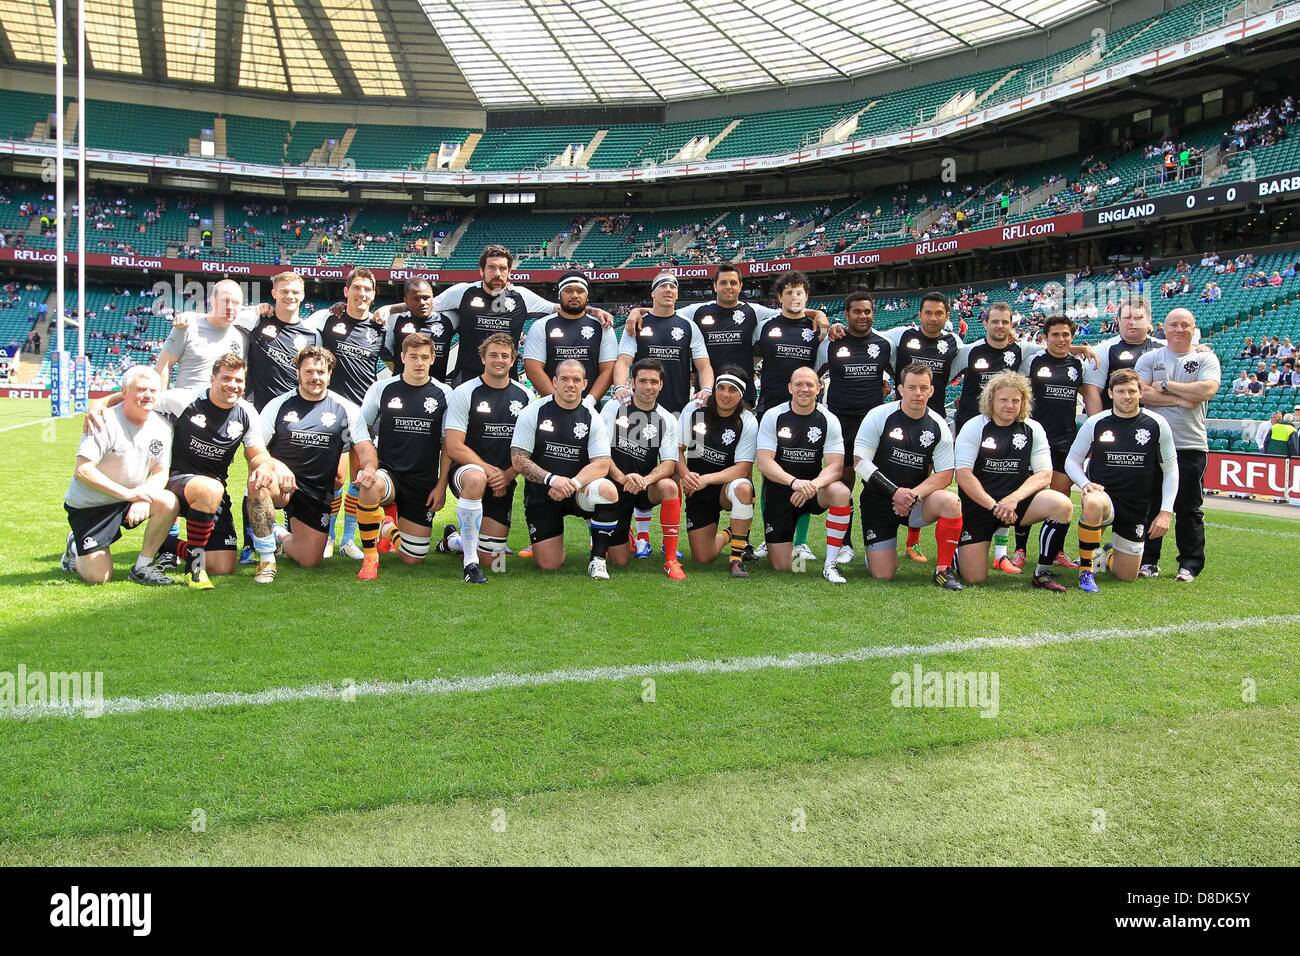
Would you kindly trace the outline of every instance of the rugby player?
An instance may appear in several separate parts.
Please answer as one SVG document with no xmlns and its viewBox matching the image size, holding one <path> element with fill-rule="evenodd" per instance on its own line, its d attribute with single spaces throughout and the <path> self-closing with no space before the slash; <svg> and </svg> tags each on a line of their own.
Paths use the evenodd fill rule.
<svg viewBox="0 0 1300 956">
<path fill-rule="evenodd" d="M 207 314 L 188 316 L 185 324 L 175 324 L 163 345 L 154 366 L 164 384 L 168 382 L 170 371 L 175 368 L 174 388 L 199 390 L 208 388 L 214 361 L 228 354 L 244 356 L 247 344 L 246 333 L 236 322 L 243 302 L 243 294 L 240 284 L 227 279 L 215 283 L 210 290 Z"/>
<path fill-rule="evenodd" d="M 611 462 L 607 476 L 619 489 L 617 523 L 609 550 L 609 558 L 615 566 L 625 566 L 629 559 L 628 537 L 635 508 L 650 511 L 659 504 L 665 559 L 664 572 L 671 580 L 684 580 L 686 576 L 676 555 L 681 515 L 679 489 L 675 479 L 679 455 L 677 437 L 679 419 L 657 403 L 663 382 L 663 365 L 658 359 L 645 358 L 632 365 L 633 396 L 626 405 L 615 401 L 607 402 L 601 415 L 611 445 Z"/>
<path fill-rule="evenodd" d="M 1096 364 L 1085 368 L 1082 392 L 1086 415 L 1092 416 L 1111 407 L 1107 385 L 1113 372 L 1134 367 L 1141 355 L 1164 344 L 1152 336 L 1152 317 L 1150 304 L 1143 298 L 1134 298 L 1123 302 L 1118 311 L 1119 334 L 1098 343 L 1096 348 L 1098 359 Z"/>
<path fill-rule="evenodd" d="M 1138 577 L 1143 558 L 1144 543 L 1162 538 L 1170 527 L 1180 480 L 1173 430 L 1163 417 L 1141 407 L 1142 383 L 1137 371 L 1124 368 L 1113 373 L 1108 391 L 1113 407 L 1089 418 L 1080 429 L 1065 463 L 1072 480 L 1081 490 L 1082 512 L 1078 527 L 1080 565 L 1079 588 L 1096 594 L 1095 570 L 1109 570 L 1118 580 L 1133 581 Z M 1094 569 L 1094 557 L 1104 525 L 1112 526 L 1111 543 L 1106 547 L 1101 567 Z M 1152 501 L 1152 490 L 1156 475 L 1161 473 L 1159 497 Z M 1154 503 L 1154 517 L 1148 519 Z"/>
<path fill-rule="evenodd" d="M 555 370 L 561 360 L 571 358 L 579 360 L 584 366 L 588 384 L 584 398 L 591 394 L 597 400 L 604 396 L 610 385 L 619 346 L 612 328 L 589 313 L 587 279 L 581 272 L 568 272 L 560 280 L 557 287 L 559 302 L 558 311 L 535 320 L 526 334 L 523 352 L 525 373 L 539 396 L 544 397 L 550 394 Z"/>
<path fill-rule="evenodd" d="M 323 346 L 335 356 L 336 364 L 330 388 L 358 406 L 362 403 L 368 390 L 377 380 L 386 333 L 384 324 L 370 312 L 375 296 L 375 280 L 372 272 L 364 267 L 350 270 L 345 280 L 345 301 L 330 308 L 317 311 L 306 321 L 320 334 Z M 338 546 L 340 553 L 359 561 L 364 555 L 354 542 L 357 524 L 357 489 L 355 478 L 359 465 L 354 454 L 348 456 L 350 481 L 344 499 L 342 486 L 344 462 L 340 461 L 339 486 L 331 500 L 331 539 L 327 544 L 326 558 L 333 553 L 333 526 L 341 505 L 345 515 L 343 534 Z"/>
<path fill-rule="evenodd" d="M 472 379 L 483 373 L 478 347 L 487 336 L 496 333 L 508 333 L 517 344 L 523 339 L 523 330 L 529 316 L 542 316 L 555 311 L 558 305 L 510 282 L 510 272 L 514 262 L 513 253 L 503 246 L 492 244 L 483 249 L 479 262 L 480 280 L 472 283 L 457 283 L 438 295 L 433 304 L 434 310 L 456 321 L 460 331 L 460 341 L 456 370 L 456 384 Z M 603 310 L 588 306 L 589 313 L 598 316 L 605 325 L 612 325 L 613 317 Z"/>
<path fill-rule="evenodd" d="M 934 584 L 955 592 L 963 589 L 953 562 L 962 528 L 961 503 L 957 495 L 947 490 L 955 468 L 952 438 L 944 417 L 929 406 L 934 388 L 932 365 L 918 361 L 904 366 L 895 385 L 902 398 L 879 406 L 867 414 L 854 443 L 854 468 L 865 483 L 860 499 L 868 571 L 874 579 L 891 580 L 897 571 L 897 531 L 900 525 L 920 528 L 932 523 L 936 524 L 937 557 Z"/>
<path fill-rule="evenodd" d="M 480 377 L 464 382 L 453 391 L 445 421 L 445 448 L 452 465 L 450 484 L 457 498 L 458 533 L 448 524 L 438 549 L 462 553 L 466 581 L 482 584 L 481 563 L 485 561 L 495 572 L 504 573 L 517 473 L 511 461 L 511 444 L 517 420 L 530 401 L 527 391 L 510 377 L 517 360 L 516 344 L 508 334 L 497 333 L 487 337 L 479 346 L 484 371 Z"/>
<path fill-rule="evenodd" d="M 83 437 L 77 451 L 75 470 L 63 502 L 71 528 L 61 566 L 91 584 L 107 583 L 112 577 L 111 545 L 121 537 L 123 527 L 134 528 L 148 521 L 140 551 L 128 578 L 138 584 L 162 586 L 177 584 L 156 563 L 157 554 L 171 528 L 179 507 L 176 496 L 166 488 L 172 438 L 170 427 L 154 410 L 161 383 L 158 373 L 146 366 L 133 366 L 123 375 L 122 404 L 102 414 L 102 424 Z"/>
<path fill-rule="evenodd" d="M 845 446 L 837 418 L 816 401 L 821 383 L 811 366 L 796 367 L 787 386 L 791 401 L 772 407 L 761 419 L 757 443 L 757 464 L 763 476 L 762 505 L 768 555 L 774 570 L 783 571 L 793 567 L 793 537 L 798 516 L 827 513 L 827 552 L 822 573 L 826 580 L 835 584 L 847 583 L 835 563 L 852 514 L 851 492 L 840 480 Z"/>
<path fill-rule="evenodd" d="M 369 388 L 359 410 L 366 430 L 378 444 L 377 480 L 361 490 L 358 499 L 358 528 L 364 560 L 356 578 L 362 581 L 378 579 L 378 544 L 385 505 L 396 505 L 400 560 L 411 565 L 423 561 L 428 552 L 433 516 L 445 503 L 449 472 L 443 439 L 444 423 L 452 389 L 428 375 L 434 359 L 433 342 L 418 332 L 405 336 L 402 348 L 403 373 L 378 381 Z M 466 579 L 486 583 L 476 565 L 466 571 Z"/>
<path fill-rule="evenodd" d="M 1179 308 L 1169 312 L 1164 323 L 1166 346 L 1142 354 L 1134 368 L 1142 382 L 1142 406 L 1170 424 L 1177 456 L 1178 489 L 1173 508 L 1179 570 L 1174 580 L 1183 584 L 1195 580 L 1205 565 L 1205 542 L 1202 493 L 1204 472 L 1208 461 L 1206 418 L 1208 401 L 1218 392 L 1222 366 L 1213 350 L 1195 348 L 1196 320 L 1191 310 Z M 1148 576 L 1158 576 L 1162 539 L 1156 536 L 1147 543 L 1142 562 Z M 1156 513 L 1154 502 L 1147 516 L 1147 524 L 1155 523 Z"/>
<path fill-rule="evenodd" d="M 827 338 L 821 343 L 815 360 L 818 376 L 828 375 L 827 407 L 838 418 L 846 444 L 853 441 L 866 414 L 884 402 L 891 365 L 893 347 L 887 339 L 873 331 L 874 299 L 869 292 L 857 290 L 845 298 L 846 335 L 833 342 Z M 841 565 L 850 564 L 854 557 L 852 546 L 852 515 L 838 559 Z M 846 455 L 844 469 L 840 479 L 852 494 L 856 478 L 851 456 Z"/>
<path fill-rule="evenodd" d="M 1046 349 L 1038 353 L 1028 352 L 1019 370 L 1029 380 L 1032 394 L 1031 417 L 1042 426 L 1048 440 L 1053 472 L 1050 488 L 1067 496 L 1070 492 L 1071 481 L 1063 466 L 1078 430 L 1077 415 L 1080 389 L 1083 383 L 1084 363 L 1072 350 L 1075 327 L 1073 320 L 1064 315 L 1052 315 L 1045 321 L 1043 331 Z M 1010 561 L 1018 568 L 1024 567 L 1030 527 L 1018 523 L 1015 528 L 1015 551 Z M 1079 566 L 1059 550 L 1054 559 L 1059 566 L 1072 569 Z"/>
<path fill-rule="evenodd" d="M 742 367 L 723 366 L 715 381 L 714 390 L 701 406 L 690 406 L 681 413 L 678 429 L 679 456 L 676 474 L 686 498 L 687 526 L 692 559 L 698 563 L 710 562 L 729 545 L 729 573 L 732 578 L 749 578 L 743 563 L 756 499 L 751 476 L 756 455 L 759 422 L 744 404 L 745 387 L 753 382 Z M 720 513 L 725 510 L 730 514 L 729 528 L 722 532 L 718 527 Z"/>
<path fill-rule="evenodd" d="M 897 396 L 901 397 L 901 370 L 916 361 L 930 366 L 933 376 L 933 386 L 929 407 L 946 420 L 946 386 L 954 376 L 953 368 L 960 354 L 963 339 L 947 329 L 951 307 L 947 296 L 938 292 L 929 292 L 921 297 L 916 324 L 909 326 L 902 326 L 880 331 L 880 335 L 888 340 L 893 349 L 892 376 Z M 919 546 L 920 527 L 909 527 L 905 547 L 908 558 L 919 563 L 929 563 Z M 847 334 L 847 330 L 838 324 L 830 329 L 831 338 L 837 340 Z"/>
<path fill-rule="evenodd" d="M 246 364 L 240 356 L 231 352 L 213 361 L 207 390 L 173 389 L 158 394 L 154 410 L 172 426 L 170 473 L 166 488 L 178 498 L 180 516 L 186 518 L 186 536 L 178 545 L 178 558 L 189 563 L 188 586 L 199 591 L 213 588 L 209 575 L 229 575 L 235 570 L 237 543 L 231 502 L 226 488 L 230 464 L 242 444 L 249 472 L 246 495 L 265 496 L 276 481 L 273 463 L 263 444 L 262 429 L 257 411 L 244 399 Z M 103 423 L 103 411 L 91 410 L 86 414 L 85 427 L 87 434 Z M 103 407 L 112 407 L 123 401 L 125 393 L 120 392 L 107 398 Z"/>
<path fill-rule="evenodd" d="M 434 348 L 434 361 L 429 373 L 431 378 L 444 382 L 450 380 L 449 365 L 452 353 L 452 340 L 458 329 L 458 317 L 436 312 L 433 307 L 434 297 L 432 286 L 427 279 L 411 278 L 404 283 L 402 304 L 381 307 L 376 313 L 377 320 L 385 325 L 383 356 L 396 376 L 402 373 L 402 348 L 406 336 L 418 333 L 430 339 Z"/>
<path fill-rule="evenodd" d="M 280 479 L 271 499 L 275 508 L 285 508 L 287 527 L 275 525 L 271 539 L 256 533 L 253 543 L 260 560 L 255 582 L 269 584 L 275 580 L 277 548 L 304 567 L 315 567 L 323 560 L 329 522 L 329 504 L 333 491 L 339 458 L 350 444 L 356 449 L 361 467 L 357 475 L 358 488 L 364 492 L 376 482 L 377 455 L 358 406 L 328 389 L 334 365 L 334 355 L 319 345 L 308 345 L 294 357 L 299 379 L 297 388 L 276 398 L 260 411 L 265 446 L 276 461 Z"/>
<path fill-rule="evenodd" d="M 617 521 L 618 488 L 606 477 L 611 463 L 609 438 L 600 416 L 581 400 L 586 384 L 582 363 L 572 359 L 562 361 L 556 370 L 552 395 L 531 403 L 519 416 L 511 443 L 512 466 L 525 480 L 525 514 L 536 563 L 542 570 L 556 570 L 566 561 L 562 523 L 569 514 L 590 520 L 591 552 L 587 573 L 594 579 L 608 580 L 607 553 Z"/>
<path fill-rule="evenodd" d="M 1066 591 L 1050 570 L 1068 532 L 1073 510 L 1069 497 L 1050 488 L 1052 464 L 1048 439 L 1041 424 L 1029 418 L 1032 402 L 1029 380 L 1012 370 L 1002 370 L 989 379 L 980 398 L 980 414 L 966 423 L 955 440 L 954 460 L 962 510 L 962 528 L 958 552 L 960 575 L 967 584 L 980 584 L 988 577 L 988 543 L 998 528 L 1028 526 L 1041 522 L 1039 561 L 1031 584 L 1050 591 Z"/>
</svg>

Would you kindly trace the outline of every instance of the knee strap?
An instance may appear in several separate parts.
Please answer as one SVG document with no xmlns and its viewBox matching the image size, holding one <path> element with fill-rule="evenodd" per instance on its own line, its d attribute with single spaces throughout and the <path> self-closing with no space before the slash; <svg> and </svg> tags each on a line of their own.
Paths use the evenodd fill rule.
<svg viewBox="0 0 1300 956">
<path fill-rule="evenodd" d="M 753 484 L 748 478 L 738 478 L 729 483 L 724 490 L 731 501 L 730 513 L 733 519 L 743 520 L 752 519 L 754 514 L 753 495 Z M 743 486 L 748 486 L 751 492 L 751 501 L 747 504 L 740 502 L 737 495 L 737 490 Z"/>
</svg>

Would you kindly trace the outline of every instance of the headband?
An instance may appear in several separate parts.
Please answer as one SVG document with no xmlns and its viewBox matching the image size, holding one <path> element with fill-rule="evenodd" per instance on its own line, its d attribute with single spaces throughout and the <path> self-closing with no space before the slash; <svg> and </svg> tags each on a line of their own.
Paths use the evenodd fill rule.
<svg viewBox="0 0 1300 956">
<path fill-rule="evenodd" d="M 581 286 L 585 291 L 589 288 L 587 279 L 581 275 L 570 275 L 561 279 L 558 285 L 558 290 L 561 291 L 570 286 L 575 285 Z"/>
<path fill-rule="evenodd" d="M 676 277 L 670 273 L 664 273 L 659 275 L 652 281 L 651 290 L 653 292 L 657 290 L 661 285 L 670 284 L 675 287 L 679 285 Z"/>
<path fill-rule="evenodd" d="M 730 384 L 743 394 L 746 392 L 746 385 L 742 379 L 734 375 L 726 374 L 722 374 L 715 378 L 714 386 L 722 384 Z"/>
</svg>

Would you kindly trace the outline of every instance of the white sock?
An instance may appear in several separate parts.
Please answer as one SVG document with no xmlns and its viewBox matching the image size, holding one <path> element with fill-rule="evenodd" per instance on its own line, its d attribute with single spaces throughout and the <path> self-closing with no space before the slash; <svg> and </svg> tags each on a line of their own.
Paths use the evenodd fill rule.
<svg viewBox="0 0 1300 956">
<path fill-rule="evenodd" d="M 134 564 L 134 570 L 138 571 L 154 563 L 156 556 L 146 556 L 142 554 L 139 554 Z"/>
<path fill-rule="evenodd" d="M 447 546 L 452 552 L 464 554 L 462 535 L 458 532 L 454 532 L 447 538 Z"/>
<path fill-rule="evenodd" d="M 648 509 L 634 509 L 634 516 L 637 532 L 638 539 L 649 539 L 651 529 L 653 512 Z"/>
<path fill-rule="evenodd" d="M 483 515 L 482 499 L 459 499 L 457 507 L 457 511 L 463 557 L 465 566 L 477 563 L 478 554 L 479 531 Z"/>
</svg>

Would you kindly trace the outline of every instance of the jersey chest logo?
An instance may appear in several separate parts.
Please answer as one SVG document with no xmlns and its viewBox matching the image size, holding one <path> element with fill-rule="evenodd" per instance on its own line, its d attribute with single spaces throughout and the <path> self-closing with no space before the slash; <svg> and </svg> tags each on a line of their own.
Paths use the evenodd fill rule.
<svg viewBox="0 0 1300 956">
<path fill-rule="evenodd" d="M 151 456 L 156 457 L 162 453 L 163 449 L 163 442 L 157 438 L 150 441 L 148 448 Z"/>
<path fill-rule="evenodd" d="M 433 397 L 426 397 L 423 402 L 423 406 L 425 413 L 432 414 L 436 412 L 439 406 L 439 403 L 437 399 Z"/>
<path fill-rule="evenodd" d="M 1130 360 L 1134 357 L 1132 353 L 1128 350 L 1124 350 L 1119 354 L 1118 359 L 1125 361 Z"/>
<path fill-rule="evenodd" d="M 1199 362 L 1195 360 L 1191 360 L 1184 363 L 1182 367 L 1184 372 L 1189 374 L 1195 372 L 1199 366 Z"/>
<path fill-rule="evenodd" d="M 991 450 L 996 450 L 998 446 L 996 441 L 992 436 L 985 438 L 981 444 L 981 447 Z"/>
<path fill-rule="evenodd" d="M 1071 366 L 1066 369 L 1068 379 L 1071 381 L 1076 381 L 1078 377 L 1077 369 Z"/>
<path fill-rule="evenodd" d="M 807 430 L 807 439 L 811 442 L 816 442 L 821 438 L 823 433 L 821 427 L 813 426 Z"/>
<path fill-rule="evenodd" d="M 1051 378 L 1052 374 L 1051 369 L 1046 366 L 1041 366 L 1036 374 L 1041 378 Z"/>
<path fill-rule="evenodd" d="M 1140 446 L 1144 446 L 1150 441 L 1151 437 L 1150 431 L 1144 428 L 1141 428 L 1136 431 L 1134 435 L 1135 440 Z"/>
<path fill-rule="evenodd" d="M 941 340 L 935 345 L 940 354 L 946 354 L 949 350 L 949 343 L 945 340 Z"/>
<path fill-rule="evenodd" d="M 544 420 L 538 425 L 538 430 L 541 431 L 554 432 L 554 426 L 550 420 Z"/>
<path fill-rule="evenodd" d="M 347 334 L 347 328 L 345 324 L 340 322 L 333 327 L 333 332 L 338 335 L 343 335 Z"/>
<path fill-rule="evenodd" d="M 1021 450 L 1025 448 L 1027 444 L 1026 436 L 1022 434 L 1016 434 L 1012 439 L 1012 444 L 1016 449 Z"/>
<path fill-rule="evenodd" d="M 905 439 L 904 433 L 900 427 L 895 427 L 889 432 L 888 437 L 895 440 L 902 441 Z"/>
<path fill-rule="evenodd" d="M 387 407 L 393 409 L 401 409 L 404 407 L 400 397 L 395 396 L 387 403 Z"/>
<path fill-rule="evenodd" d="M 410 334 L 416 332 L 416 326 L 412 323 L 408 322 L 402 326 L 400 331 L 404 334 Z"/>
<path fill-rule="evenodd" d="M 921 344 L 919 339 L 913 338 L 907 342 L 907 348 L 914 350 L 917 350 L 921 348 Z"/>
<path fill-rule="evenodd" d="M 306 336 L 299 334 L 295 334 L 293 337 L 293 347 L 299 350 L 306 346 L 308 340 Z"/>
<path fill-rule="evenodd" d="M 870 344 L 868 347 L 867 352 L 869 358 L 874 359 L 878 357 L 880 353 L 880 349 L 878 345 L 874 344 Z"/>
<path fill-rule="evenodd" d="M 674 341 L 680 341 L 684 337 L 684 333 L 682 329 L 678 328 L 673 328 L 671 331 L 671 336 Z"/>
<path fill-rule="evenodd" d="M 720 439 L 724 446 L 729 446 L 736 441 L 736 432 L 732 429 L 728 428 L 723 431 L 720 437 Z M 698 427 L 701 431 L 705 430 L 702 422 Z"/>
<path fill-rule="evenodd" d="M 485 301 L 481 297 L 475 296 L 470 303 L 471 308 L 483 308 L 485 305 Z"/>
<path fill-rule="evenodd" d="M 574 436 L 580 439 L 585 437 L 588 432 L 588 427 L 586 423 L 579 422 L 574 425 L 573 430 Z"/>
<path fill-rule="evenodd" d="M 337 415 L 332 412 L 324 412 L 321 418 L 322 424 L 326 427 L 332 427 L 337 420 Z"/>
<path fill-rule="evenodd" d="M 742 324 L 745 320 L 745 315 L 743 311 L 739 310 L 735 310 L 732 314 L 732 319 L 735 324 Z"/>
<path fill-rule="evenodd" d="M 811 329 L 804 329 L 801 333 L 802 337 L 805 342 L 809 342 L 812 341 L 815 335 L 814 331 Z"/>
<path fill-rule="evenodd" d="M 792 438 L 792 433 L 789 427 L 783 427 L 777 432 L 777 437 L 780 438 L 788 439 Z"/>
<path fill-rule="evenodd" d="M 700 325 L 711 326 L 715 324 L 715 319 L 711 316 L 704 316 L 700 321 Z"/>
<path fill-rule="evenodd" d="M 769 337 L 778 338 L 782 336 L 782 332 L 780 328 L 774 327 L 768 333 Z"/>
<path fill-rule="evenodd" d="M 1115 441 L 1115 437 L 1112 431 L 1107 430 L 1100 435 L 1098 440 L 1102 442 L 1112 443 Z"/>
<path fill-rule="evenodd" d="M 269 325 L 262 328 L 262 334 L 268 338 L 274 338 L 277 334 L 276 328 Z"/>
<path fill-rule="evenodd" d="M 190 422 L 200 428 L 206 427 L 206 416 L 200 413 L 191 417 Z"/>
<path fill-rule="evenodd" d="M 512 415 L 517 417 L 520 412 L 523 408 L 523 403 L 517 400 L 511 402 L 509 406 L 509 410 Z"/>
<path fill-rule="evenodd" d="M 476 411 L 483 414 L 487 414 L 491 412 L 491 405 L 486 401 L 482 401 L 477 405 Z"/>
<path fill-rule="evenodd" d="M 1008 366 L 1014 366 L 1017 362 L 1017 357 L 1015 352 L 1011 351 L 1003 352 L 1004 363 Z"/>
<path fill-rule="evenodd" d="M 549 334 L 549 337 L 554 338 L 563 338 L 563 331 L 558 327 L 553 327 Z"/>
<path fill-rule="evenodd" d="M 430 327 L 430 333 L 432 337 L 439 338 L 444 334 L 444 325 L 440 322 L 435 322 Z"/>
<path fill-rule="evenodd" d="M 589 326 L 583 326 L 580 330 L 580 334 L 583 339 L 588 339 L 588 340 L 594 336 L 594 330 Z"/>
<path fill-rule="evenodd" d="M 985 359 L 981 358 L 976 360 L 974 367 L 977 370 L 983 370 L 988 368 L 989 366 L 988 362 Z"/>
<path fill-rule="evenodd" d="M 931 430 L 925 430 L 919 436 L 918 441 L 923 448 L 928 448 L 935 442 L 936 436 Z"/>
<path fill-rule="evenodd" d="M 299 421 L 299 417 L 296 411 L 291 410 L 284 415 L 282 420 L 287 423 L 295 423 Z"/>
<path fill-rule="evenodd" d="M 841 347 L 836 351 L 836 356 L 840 358 L 849 358 L 851 354 L 849 349 L 846 347 Z"/>
</svg>

